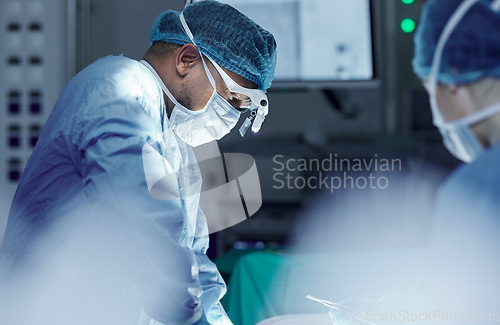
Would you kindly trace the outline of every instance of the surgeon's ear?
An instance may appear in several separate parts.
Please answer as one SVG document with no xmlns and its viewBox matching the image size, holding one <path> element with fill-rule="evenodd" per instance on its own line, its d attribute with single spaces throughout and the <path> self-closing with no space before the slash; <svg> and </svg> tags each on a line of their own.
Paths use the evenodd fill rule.
<svg viewBox="0 0 500 325">
<path fill-rule="evenodd" d="M 199 60 L 200 56 L 198 50 L 194 44 L 189 43 L 182 46 L 176 57 L 176 69 L 179 75 L 182 77 L 186 76 L 194 65 L 195 65 L 197 60 Z"/>
</svg>

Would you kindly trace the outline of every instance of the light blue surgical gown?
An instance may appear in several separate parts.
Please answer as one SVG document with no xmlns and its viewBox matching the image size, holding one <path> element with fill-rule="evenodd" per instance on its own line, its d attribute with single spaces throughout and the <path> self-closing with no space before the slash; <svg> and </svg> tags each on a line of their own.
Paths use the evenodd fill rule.
<svg viewBox="0 0 500 325">
<path fill-rule="evenodd" d="M 215 265 L 207 258 L 208 236 L 206 220 L 199 206 L 200 175 L 192 149 L 176 137 L 169 127 L 162 90 L 152 73 L 141 63 L 122 56 L 109 56 L 98 60 L 83 70 L 68 83 L 54 107 L 22 176 L 12 204 L 0 258 L 1 275 L 11 291 L 7 301 L 18 324 L 31 323 L 30 313 L 38 320 L 52 317 L 51 324 L 74 324 L 86 323 L 98 324 L 123 323 L 126 311 L 119 309 L 122 297 L 130 284 L 140 292 L 144 313 L 157 321 L 168 324 L 229 322 L 219 301 L 225 292 L 225 285 Z M 165 164 L 176 173 L 166 188 L 175 192 L 165 199 L 152 197 L 145 173 L 147 168 L 165 171 Z M 146 166 L 143 153 L 146 146 L 164 162 L 162 166 Z M 138 322 L 138 316 L 127 320 L 131 325 Z M 41 300 L 50 302 L 40 306 Z M 92 311 L 102 309 L 93 316 Z M 30 298 L 39 295 L 40 299 Z"/>
<path fill-rule="evenodd" d="M 427 284 L 427 290 L 430 300 L 435 299 L 431 306 L 435 309 L 445 311 L 449 314 L 460 312 L 469 319 L 461 319 L 467 323 L 487 323 L 486 321 L 474 320 L 473 316 L 480 316 L 484 313 L 496 313 L 499 318 L 500 294 L 500 143 L 492 147 L 471 163 L 463 165 L 453 172 L 440 189 L 436 202 L 436 218 L 432 239 L 432 259 Z"/>
</svg>

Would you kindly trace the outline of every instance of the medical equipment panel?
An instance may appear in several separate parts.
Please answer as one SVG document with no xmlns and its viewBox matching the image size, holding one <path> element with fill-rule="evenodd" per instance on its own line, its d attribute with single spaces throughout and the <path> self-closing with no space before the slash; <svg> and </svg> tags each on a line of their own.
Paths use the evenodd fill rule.
<svg viewBox="0 0 500 325">
<path fill-rule="evenodd" d="M 67 55 L 72 43 L 68 39 L 74 39 L 73 31 L 76 5 L 73 1 L 53 0 L 7 0 L 0 2 L 0 38 L 2 42 L 0 49 L 0 127 L 0 216 L 0 243 L 2 238 L 10 204 L 23 169 L 29 158 L 43 126 L 49 115 L 50 111 L 69 76 L 73 73 L 72 62 Z"/>
</svg>

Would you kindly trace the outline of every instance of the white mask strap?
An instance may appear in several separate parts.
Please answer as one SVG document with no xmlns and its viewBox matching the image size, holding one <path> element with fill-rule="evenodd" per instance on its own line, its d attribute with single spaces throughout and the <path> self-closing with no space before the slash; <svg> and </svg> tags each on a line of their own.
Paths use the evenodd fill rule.
<svg viewBox="0 0 500 325">
<path fill-rule="evenodd" d="M 144 65 L 153 73 L 157 80 L 159 82 L 162 89 L 169 98 L 174 104 L 174 105 L 181 106 L 174 97 L 165 85 L 160 77 L 155 70 L 148 62 L 144 60 L 140 60 L 140 64 L 141 63 Z"/>
<path fill-rule="evenodd" d="M 500 113 L 500 102 L 498 102 L 469 115 L 463 117 L 449 122 L 447 123 L 460 124 L 473 125 L 488 118 L 497 114 Z M 446 124 L 443 126 L 446 127 Z"/>
<path fill-rule="evenodd" d="M 189 38 L 194 45 L 197 46 L 194 40 L 194 37 L 187 24 L 184 17 L 183 12 L 181 12 L 179 17 L 183 28 Z M 216 91 L 216 85 L 215 81 L 204 60 L 203 55 L 198 48 L 198 51 L 200 54 L 201 59 L 206 73 L 212 86 L 213 86 L 214 92 Z"/>
</svg>

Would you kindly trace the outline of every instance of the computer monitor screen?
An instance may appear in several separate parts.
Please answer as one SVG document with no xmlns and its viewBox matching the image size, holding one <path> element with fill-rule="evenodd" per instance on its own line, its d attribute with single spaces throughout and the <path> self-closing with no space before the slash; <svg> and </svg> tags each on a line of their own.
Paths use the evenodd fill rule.
<svg viewBox="0 0 500 325">
<path fill-rule="evenodd" d="M 244 13 L 275 36 L 278 46 L 278 60 L 274 83 L 285 84 L 315 82 L 344 81 L 369 81 L 374 79 L 371 12 L 370 0 L 222 0 Z"/>
</svg>

